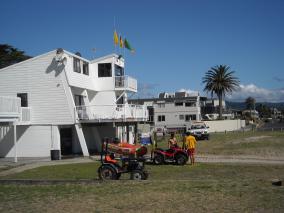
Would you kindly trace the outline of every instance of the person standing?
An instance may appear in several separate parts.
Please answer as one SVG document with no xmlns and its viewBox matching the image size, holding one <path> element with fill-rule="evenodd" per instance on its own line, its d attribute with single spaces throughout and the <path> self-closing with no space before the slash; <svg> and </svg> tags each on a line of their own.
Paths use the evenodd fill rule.
<svg viewBox="0 0 284 213">
<path fill-rule="evenodd" d="M 194 136 L 189 132 L 187 132 L 186 135 L 187 135 L 185 141 L 185 145 L 187 149 L 187 152 L 190 158 L 191 164 L 192 165 L 196 164 L 195 163 L 195 156 L 194 156 L 195 154 L 196 140 Z"/>
<path fill-rule="evenodd" d="M 175 133 L 171 133 L 171 136 L 168 142 L 168 147 L 169 149 L 173 147 L 175 147 L 175 149 L 178 145 L 177 146 L 177 141 L 175 137 Z"/>
</svg>

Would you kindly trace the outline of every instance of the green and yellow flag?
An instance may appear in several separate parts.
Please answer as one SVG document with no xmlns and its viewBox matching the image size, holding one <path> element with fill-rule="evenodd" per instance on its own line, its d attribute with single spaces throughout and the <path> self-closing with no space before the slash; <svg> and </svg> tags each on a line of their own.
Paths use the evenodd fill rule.
<svg viewBox="0 0 284 213">
<path fill-rule="evenodd" d="M 115 46 L 118 45 L 118 36 L 115 30 L 114 33 L 114 37 L 113 35 L 114 43 Z"/>
<path fill-rule="evenodd" d="M 129 50 L 133 53 L 135 52 L 135 49 L 133 49 L 127 39 L 124 39 L 124 44 L 125 48 Z"/>
</svg>

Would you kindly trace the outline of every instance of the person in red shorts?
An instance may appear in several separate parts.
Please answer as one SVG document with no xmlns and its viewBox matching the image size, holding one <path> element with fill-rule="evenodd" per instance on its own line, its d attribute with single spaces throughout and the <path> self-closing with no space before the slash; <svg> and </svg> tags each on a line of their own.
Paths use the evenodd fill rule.
<svg viewBox="0 0 284 213">
<path fill-rule="evenodd" d="M 187 132 L 186 135 L 187 135 L 185 141 L 185 145 L 187 149 L 187 152 L 190 158 L 191 164 L 192 165 L 196 164 L 195 163 L 195 156 L 194 158 L 195 153 L 196 141 L 195 137 L 189 132 Z"/>
</svg>

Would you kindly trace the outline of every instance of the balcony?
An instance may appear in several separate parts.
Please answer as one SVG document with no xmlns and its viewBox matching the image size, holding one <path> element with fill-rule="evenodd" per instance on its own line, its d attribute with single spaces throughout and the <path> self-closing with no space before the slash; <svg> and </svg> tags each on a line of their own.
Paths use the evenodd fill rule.
<svg viewBox="0 0 284 213">
<path fill-rule="evenodd" d="M 0 122 L 7 122 L 17 120 L 20 118 L 21 112 L 21 102 L 20 98 L 14 97 L 0 97 Z"/>
<path fill-rule="evenodd" d="M 126 90 L 134 92 L 137 92 L 137 80 L 129 76 L 116 76 L 115 79 L 115 90 Z"/>
<path fill-rule="evenodd" d="M 81 106 L 76 106 L 75 109 L 75 115 L 76 121 L 85 122 L 114 122 L 135 121 L 147 121 L 148 117 L 148 111 L 145 105 L 130 105 L 126 104 L 124 105 L 103 105 Z"/>
</svg>

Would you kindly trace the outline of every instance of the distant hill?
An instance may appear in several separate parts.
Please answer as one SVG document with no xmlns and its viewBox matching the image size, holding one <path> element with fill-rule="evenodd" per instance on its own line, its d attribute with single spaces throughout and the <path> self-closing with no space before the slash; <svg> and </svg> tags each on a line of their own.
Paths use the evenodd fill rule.
<svg viewBox="0 0 284 213">
<path fill-rule="evenodd" d="M 243 102 L 234 102 L 226 101 L 226 106 L 232 109 L 238 110 L 242 110 L 246 109 L 246 104 Z M 278 108 L 276 109 L 280 110 L 284 109 L 284 102 L 277 103 L 263 102 L 258 102 L 257 101 L 256 106 L 260 104 L 262 104 L 272 108 Z"/>
</svg>

